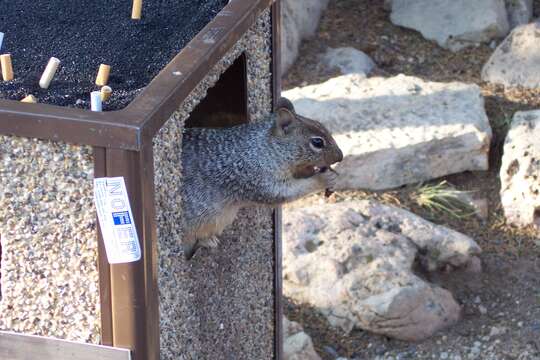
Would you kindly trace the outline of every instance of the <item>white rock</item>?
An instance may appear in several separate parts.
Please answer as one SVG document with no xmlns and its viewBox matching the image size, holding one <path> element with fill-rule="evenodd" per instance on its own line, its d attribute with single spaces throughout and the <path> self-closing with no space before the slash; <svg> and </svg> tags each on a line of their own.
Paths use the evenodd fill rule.
<svg viewBox="0 0 540 360">
<path fill-rule="evenodd" d="M 506 86 L 522 86 L 530 88 L 540 88 L 540 22 L 535 22 L 530 24 L 517 27 L 511 33 L 496 49 L 482 70 L 482 79 L 489 82 L 502 84 Z"/>
<path fill-rule="evenodd" d="M 326 67 L 330 69 L 335 68 L 339 68 L 342 74 L 358 73 L 368 75 L 376 65 L 371 58 L 363 52 L 351 47 L 345 47 L 343 48 L 329 48 L 325 54 L 321 57 L 321 63 Z"/>
<path fill-rule="evenodd" d="M 533 13 L 533 0 L 505 0 L 506 9 L 508 14 L 508 19 L 511 30 L 512 29 L 517 26 L 529 23 L 532 17 Z"/>
<path fill-rule="evenodd" d="M 523 226 L 534 224 L 540 227 L 540 110 L 532 111 L 518 112 L 514 115 L 511 127 L 506 138 L 503 151 L 504 151 L 500 173 L 501 187 L 501 201 L 507 221 L 512 224 Z"/>
<path fill-rule="evenodd" d="M 298 323 L 290 321 L 287 318 L 283 317 L 284 342 L 283 346 L 284 356 L 284 360 L 319 360 L 321 359 L 314 349 L 311 338 L 306 334 Z"/>
<path fill-rule="evenodd" d="M 470 170 L 488 170 L 488 155 L 491 131 L 484 107 L 484 103 L 479 86 L 460 83 L 444 83 L 426 82 L 418 78 L 401 75 L 388 79 L 376 77 L 367 79 L 356 73 L 331 79 L 324 83 L 286 91 L 282 94 L 291 100 L 299 114 L 319 120 L 327 126 L 335 137 L 345 156 L 344 160 L 336 168 L 340 174 L 337 189 L 366 189 L 381 190 Z"/>
<path fill-rule="evenodd" d="M 298 55 L 298 51 L 302 40 L 311 36 L 315 33 L 320 18 L 322 13 L 327 7 L 329 0 L 285 0 L 281 1 L 282 11 L 281 52 L 282 67 L 281 71 L 283 75 L 289 68 L 294 62 Z"/>
<path fill-rule="evenodd" d="M 469 237 L 449 229 L 430 223 L 407 211 L 368 201 L 346 202 L 293 209 L 287 208 L 284 212 L 284 294 L 296 302 L 308 304 L 322 313 L 333 326 L 341 328 L 346 333 L 356 327 L 404 340 L 416 341 L 428 337 L 440 329 L 457 321 L 461 308 L 448 291 L 428 283 L 414 274 L 412 268 L 419 251 L 426 254 L 422 262 L 431 270 L 444 267 L 450 264 L 458 267 L 467 264 L 472 256 L 480 252 L 478 245 Z"/>
<path fill-rule="evenodd" d="M 491 39 L 505 36 L 509 30 L 508 20 L 504 0 L 392 0 L 392 7 L 391 20 L 394 24 L 414 29 L 422 33 L 425 38 L 436 41 L 442 47 L 455 51 L 474 44 L 484 42 L 489 43 Z"/>
</svg>

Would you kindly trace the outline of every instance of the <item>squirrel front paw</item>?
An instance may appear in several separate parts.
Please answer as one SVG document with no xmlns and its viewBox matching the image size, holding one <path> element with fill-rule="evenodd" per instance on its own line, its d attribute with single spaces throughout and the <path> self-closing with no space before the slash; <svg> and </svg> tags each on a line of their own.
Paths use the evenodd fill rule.
<svg viewBox="0 0 540 360">
<path fill-rule="evenodd" d="M 336 171 L 329 167 L 324 169 L 324 168 L 320 171 L 318 175 L 323 182 L 324 186 L 325 190 L 326 189 L 334 190 L 335 186 L 336 186 L 339 175 Z"/>
</svg>

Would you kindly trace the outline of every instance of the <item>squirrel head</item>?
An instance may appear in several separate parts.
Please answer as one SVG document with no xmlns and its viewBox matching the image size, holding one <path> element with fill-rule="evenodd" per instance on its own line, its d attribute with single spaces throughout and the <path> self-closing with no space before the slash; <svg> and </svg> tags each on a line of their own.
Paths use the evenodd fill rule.
<svg viewBox="0 0 540 360">
<path fill-rule="evenodd" d="M 292 166 L 290 169 L 294 178 L 308 178 L 318 173 L 327 171 L 332 164 L 339 162 L 343 160 L 343 154 L 330 133 L 320 122 L 297 115 L 291 102 L 285 98 L 281 98 L 278 103 L 278 108 L 274 116 L 275 122 L 272 129 L 272 135 L 279 144 L 287 147 L 287 151 L 292 155 L 289 159 Z"/>
</svg>

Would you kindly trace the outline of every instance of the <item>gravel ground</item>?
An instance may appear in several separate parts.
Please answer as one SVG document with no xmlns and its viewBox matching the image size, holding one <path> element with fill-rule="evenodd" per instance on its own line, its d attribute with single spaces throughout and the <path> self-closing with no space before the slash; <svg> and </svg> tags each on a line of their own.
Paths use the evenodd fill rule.
<svg viewBox="0 0 540 360">
<path fill-rule="evenodd" d="M 103 110 L 113 110 L 125 107 L 151 80 L 226 4 L 227 0 L 207 0 L 196 2 L 184 0 L 143 1 L 142 20 L 131 20 L 131 1 L 119 0 L 102 1 L 74 0 L 67 1 L 59 0 L 32 3 L 22 0 L 4 1 L 0 15 L 0 31 L 6 33 L 1 53 L 11 53 L 15 76 L 13 81 L 0 83 L 0 98 L 19 100 L 29 94 L 36 96 L 40 102 L 65 106 L 88 108 L 90 92 L 99 89 L 94 83 L 100 63 L 109 64 L 112 68 L 109 84 L 113 89 L 113 95 Z M 38 81 L 50 57 L 60 58 L 61 65 L 49 89 L 45 91 L 39 87 Z"/>
<path fill-rule="evenodd" d="M 358 331 L 346 336 L 333 329 L 312 309 L 288 302 L 285 312 L 292 320 L 300 322 L 312 337 L 316 348 L 323 359 L 335 359 L 338 355 L 362 359 L 540 359 L 540 243 L 537 230 L 531 227 L 520 229 L 506 225 L 499 199 L 500 182 L 498 177 L 503 142 L 514 111 L 540 108 L 540 91 L 517 88 L 510 89 L 484 83 L 480 79 L 481 68 L 493 51 L 491 47 L 483 45 L 455 53 L 442 49 L 414 31 L 394 26 L 389 20 L 389 13 L 383 10 L 381 0 L 332 0 L 323 17 L 316 35 L 302 45 L 299 58 L 283 80 L 284 89 L 322 82 L 336 75 L 318 66 L 318 56 L 328 47 L 352 46 L 367 53 L 379 65 L 374 75 L 389 77 L 402 73 L 432 81 L 459 81 L 479 84 L 486 99 L 486 109 L 494 134 L 490 158 L 490 171 L 459 174 L 444 178 L 459 189 L 473 191 L 474 197 L 487 199 L 489 214 L 485 220 L 472 217 L 457 219 L 438 213 L 432 213 L 418 206 L 413 199 L 415 185 L 385 192 L 373 193 L 357 191 L 337 192 L 327 199 L 320 195 L 314 195 L 292 205 L 297 206 L 325 201 L 336 202 L 358 198 L 374 198 L 386 203 L 406 208 L 437 223 L 446 225 L 473 237 L 483 248 L 483 273 L 474 276 L 459 273 L 443 274 L 429 274 L 430 280 L 450 289 L 463 306 L 463 319 L 456 325 L 421 343 L 410 344 Z M 535 0 L 536 9 L 540 11 L 540 0 Z M 442 178 L 432 181 L 437 184 Z"/>
</svg>

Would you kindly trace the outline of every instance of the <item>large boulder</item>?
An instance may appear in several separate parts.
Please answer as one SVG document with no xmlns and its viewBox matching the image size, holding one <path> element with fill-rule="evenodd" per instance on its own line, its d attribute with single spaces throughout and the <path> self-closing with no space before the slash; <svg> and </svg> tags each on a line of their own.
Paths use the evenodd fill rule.
<svg viewBox="0 0 540 360">
<path fill-rule="evenodd" d="M 501 203 L 508 222 L 520 226 L 533 225 L 540 226 L 540 110 L 532 111 L 518 112 L 514 115 L 511 128 L 506 138 L 503 151 L 504 151 L 500 173 L 501 187 Z"/>
<path fill-rule="evenodd" d="M 283 344 L 284 360 L 321 360 L 321 359 L 314 349 L 311 337 L 305 333 L 302 327 L 298 323 L 291 321 L 284 317 L 283 318 Z"/>
<path fill-rule="evenodd" d="M 346 334 L 356 327 L 399 339 L 413 341 L 425 339 L 437 331 L 457 321 L 460 315 L 460 307 L 450 292 L 425 281 L 414 273 L 412 269 L 416 259 L 422 254 L 421 263 L 429 270 L 467 265 L 480 250 L 477 244 L 467 236 L 424 220 L 407 211 L 365 200 L 284 210 L 284 294 L 294 301 L 312 306 L 325 316 L 331 325 L 341 328 Z"/>
<path fill-rule="evenodd" d="M 509 25 L 504 0 L 392 0 L 391 21 L 395 24 L 419 31 L 427 39 L 434 40 L 442 47 L 455 51 L 482 42 L 488 42 L 495 38 L 505 37 L 509 30 Z"/>
<path fill-rule="evenodd" d="M 329 0 L 284 0 L 281 2 L 282 10 L 281 53 L 281 70 L 284 75 L 298 56 L 298 51 L 302 40 L 311 36 L 315 33 L 322 13 L 327 7 Z"/>
<path fill-rule="evenodd" d="M 331 79 L 324 83 L 285 91 L 283 95 L 291 100 L 299 114 L 319 120 L 330 129 L 346 157 L 336 168 L 340 174 L 336 189 L 363 189 L 380 190 L 423 181 L 468 170 L 488 170 L 488 155 L 491 132 L 479 86 L 455 82 L 451 83 L 426 82 L 418 78 L 401 75 L 391 78 L 376 77 L 367 79 L 362 75 L 350 74 Z"/>
<path fill-rule="evenodd" d="M 327 49 L 326 53 L 322 55 L 321 60 L 322 65 L 327 68 L 330 69 L 338 68 L 341 74 L 348 74 L 355 73 L 368 75 L 372 71 L 375 66 L 375 64 L 371 58 L 361 51 L 351 47 L 345 47 L 341 48 L 331 48 Z"/>
<path fill-rule="evenodd" d="M 502 84 L 506 86 L 522 86 L 530 88 L 540 88 L 540 22 L 535 22 L 530 24 L 517 27 L 511 33 L 497 48 L 483 68 L 482 73 L 482 79 L 489 82 Z"/>
<path fill-rule="evenodd" d="M 517 26 L 529 23 L 532 17 L 533 13 L 533 0 L 505 0 L 506 10 L 507 10 L 509 23 L 511 30 Z"/>
</svg>

